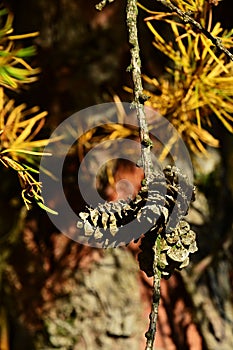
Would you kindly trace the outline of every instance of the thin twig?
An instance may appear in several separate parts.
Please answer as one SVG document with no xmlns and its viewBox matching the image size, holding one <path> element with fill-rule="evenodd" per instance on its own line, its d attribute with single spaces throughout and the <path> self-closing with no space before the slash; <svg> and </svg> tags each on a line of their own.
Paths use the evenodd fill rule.
<svg viewBox="0 0 233 350">
<path fill-rule="evenodd" d="M 168 0 L 156 0 L 156 2 L 160 3 L 172 11 L 173 11 L 181 18 L 184 23 L 188 23 L 190 24 L 203 33 L 207 38 L 211 40 L 211 41 L 219 50 L 223 52 L 233 61 L 233 55 L 222 43 L 221 39 L 213 36 L 209 31 L 201 26 L 201 24 L 191 17 L 190 14 L 181 10 L 176 6 L 172 3 L 167 1 Z"/>
<path fill-rule="evenodd" d="M 156 240 L 155 244 L 153 248 L 154 253 L 153 270 L 153 275 L 154 273 L 153 280 L 153 292 L 151 312 L 149 318 L 150 318 L 150 322 L 148 330 L 145 335 L 147 339 L 146 346 L 145 350 L 153 350 L 153 346 L 155 338 L 157 326 L 158 312 L 159 305 L 160 299 L 160 288 L 161 274 L 158 268 L 158 261 L 160 254 L 160 236 L 158 236 Z"/>
<path fill-rule="evenodd" d="M 144 106 L 144 102 L 149 98 L 143 94 L 143 90 L 141 72 L 141 67 L 140 52 L 138 40 L 137 25 L 137 16 L 138 12 L 136 0 L 127 0 L 127 24 L 128 28 L 131 57 L 131 63 L 129 68 L 132 72 L 132 76 L 134 87 L 134 107 L 135 105 L 139 125 L 139 129 L 141 145 L 141 154 L 142 166 L 144 170 L 145 179 L 148 179 L 151 175 L 153 171 L 153 166 L 150 149 L 152 145 L 152 141 L 150 139 Z M 155 337 L 159 303 L 160 299 L 160 283 L 161 275 L 158 269 L 158 262 L 160 254 L 159 236 L 158 236 L 153 247 L 154 253 L 153 271 L 154 275 L 153 288 L 153 297 L 150 318 L 150 324 L 148 330 L 145 335 L 147 339 L 146 350 L 152 350 Z"/>
<path fill-rule="evenodd" d="M 100 11 L 104 10 L 102 9 L 108 4 L 106 3 L 111 3 L 115 0 L 103 0 L 101 1 L 97 4 L 96 4 L 95 8 Z"/>
</svg>

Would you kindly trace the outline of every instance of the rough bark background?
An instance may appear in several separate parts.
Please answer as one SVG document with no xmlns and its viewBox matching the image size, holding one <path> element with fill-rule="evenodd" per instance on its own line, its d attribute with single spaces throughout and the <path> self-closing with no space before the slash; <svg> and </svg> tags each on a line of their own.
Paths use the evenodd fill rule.
<svg viewBox="0 0 233 350">
<path fill-rule="evenodd" d="M 20 231 L 1 248 L 1 256 L 8 256 L 1 288 L 1 303 L 7 311 L 6 317 L 11 350 L 53 349 L 67 350 L 84 349 L 143 349 L 145 342 L 144 335 L 148 322 L 152 281 L 139 271 L 135 256 L 138 251 L 137 245 L 110 251 L 101 251 L 78 245 L 59 233 L 42 211 L 35 207 L 24 220 L 17 217 L 21 203 L 15 205 L 17 188 L 14 178 L 4 173 L 1 177 L 1 222 L 3 232 L 10 232 L 13 223 Z M 36 40 L 38 55 L 33 62 L 43 69 L 38 82 L 14 98 L 30 105 L 39 105 L 50 112 L 45 133 L 76 111 L 97 103 L 111 101 L 112 92 L 118 93 L 122 100 L 129 101 L 129 96 L 124 93 L 122 85 L 131 85 L 130 76 L 126 71 L 129 61 L 129 53 L 125 20 L 125 1 L 116 1 L 100 13 L 95 10 L 96 0 L 49 0 L 19 1 L 10 0 L 5 2 L 15 14 L 15 24 L 16 34 L 40 30 L 40 36 Z M 212 131 L 221 139 L 221 149 L 212 152 L 208 162 L 195 158 L 194 166 L 199 168 L 200 174 L 197 199 L 190 213 L 189 220 L 198 235 L 199 250 L 192 259 L 192 265 L 181 274 L 177 273 L 171 279 L 162 282 L 162 298 L 159 313 L 158 335 L 156 341 L 157 349 L 199 350 L 206 349 L 231 350 L 233 345 L 233 302 L 232 298 L 233 270 L 232 214 L 233 206 L 233 182 L 232 178 L 233 156 L 232 136 L 217 124 Z M 140 18 L 141 51 L 143 71 L 150 75 L 163 73 L 164 63 L 151 44 L 151 37 Z M 228 28 L 233 24 L 229 1 L 225 0 L 216 9 L 216 15 Z M 72 182 L 67 181 L 68 192 L 72 193 Z M 22 230 L 18 224 L 17 219 L 22 225 Z M 147 6 L 150 1 L 143 1 Z"/>
</svg>

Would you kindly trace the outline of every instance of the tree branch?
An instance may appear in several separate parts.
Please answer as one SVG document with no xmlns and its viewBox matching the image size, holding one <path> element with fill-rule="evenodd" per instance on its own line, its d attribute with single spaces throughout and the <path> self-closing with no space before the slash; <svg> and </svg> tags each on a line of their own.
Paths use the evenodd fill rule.
<svg viewBox="0 0 233 350">
<path fill-rule="evenodd" d="M 126 12 L 127 12 L 127 24 L 128 28 L 129 40 L 131 56 L 131 63 L 127 70 L 132 72 L 132 76 L 134 87 L 134 100 L 133 105 L 135 106 L 139 125 L 139 129 L 141 145 L 142 146 L 141 153 L 142 166 L 144 170 L 146 179 L 153 173 L 153 168 L 150 149 L 153 145 L 150 139 L 149 134 L 144 107 L 144 102 L 149 98 L 143 92 L 141 73 L 141 65 L 139 44 L 138 40 L 137 23 L 137 16 L 138 12 L 136 0 L 128 0 Z"/>
<path fill-rule="evenodd" d="M 173 11 L 181 18 L 184 23 L 188 23 L 190 24 L 203 33 L 207 38 L 211 40 L 211 41 L 219 50 L 223 52 L 233 61 L 233 55 L 222 43 L 221 39 L 213 36 L 210 32 L 201 26 L 201 24 L 191 17 L 189 12 L 184 12 L 177 7 L 172 3 L 167 1 L 168 0 L 156 0 L 156 2 L 160 3 L 172 11 Z"/>
<path fill-rule="evenodd" d="M 160 299 L 160 289 L 161 273 L 158 268 L 158 265 L 160 253 L 160 236 L 158 236 L 153 247 L 154 254 L 153 267 L 153 289 L 152 304 L 150 316 L 149 315 L 150 321 L 148 330 L 145 335 L 147 339 L 146 346 L 145 350 L 153 350 L 153 346 L 155 338 L 157 326 L 158 312 L 159 305 Z"/>
<path fill-rule="evenodd" d="M 132 71 L 132 76 L 134 87 L 134 107 L 135 105 L 139 125 L 139 129 L 141 145 L 141 158 L 146 180 L 153 174 L 153 166 L 150 149 L 152 146 L 152 142 L 150 139 L 144 106 L 144 102 L 149 98 L 143 92 L 141 73 L 141 66 L 140 53 L 137 28 L 137 16 L 138 12 L 136 0 L 127 0 L 127 24 L 128 28 L 131 57 L 131 63 L 128 70 Z M 159 238 L 158 235 L 153 248 L 154 252 L 153 271 L 154 278 L 153 285 L 153 295 L 152 306 L 150 316 L 150 323 L 149 328 L 145 335 L 147 339 L 146 350 L 152 350 L 156 332 L 156 327 L 160 297 L 160 284 L 161 274 L 158 268 L 158 263 L 160 255 Z"/>
</svg>

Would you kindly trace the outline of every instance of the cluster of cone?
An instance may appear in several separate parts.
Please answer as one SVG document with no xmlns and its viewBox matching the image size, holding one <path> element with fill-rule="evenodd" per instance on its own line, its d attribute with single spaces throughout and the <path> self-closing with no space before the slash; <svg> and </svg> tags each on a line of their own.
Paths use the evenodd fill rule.
<svg viewBox="0 0 233 350">
<path fill-rule="evenodd" d="M 189 224 L 183 219 L 187 214 L 190 201 L 194 201 L 194 189 L 193 185 L 189 183 L 188 179 L 179 169 L 174 166 L 167 166 L 161 171 L 156 171 L 148 178 L 143 180 L 141 189 L 135 198 L 128 200 L 120 200 L 116 202 L 106 202 L 94 208 L 87 207 L 85 211 L 79 213 L 80 219 L 77 224 L 78 228 L 83 230 L 86 237 L 89 243 L 98 243 L 100 247 L 115 247 L 121 244 L 126 244 L 133 240 L 137 241 L 144 232 L 140 245 L 141 251 L 138 257 L 140 268 L 146 272 L 148 276 L 153 276 L 153 268 L 154 252 L 153 247 L 156 240 L 159 245 L 160 256 L 158 263 L 159 268 L 163 277 L 169 277 L 175 268 L 181 269 L 189 264 L 189 254 L 193 253 L 197 250 L 195 233 L 191 230 Z"/>
</svg>

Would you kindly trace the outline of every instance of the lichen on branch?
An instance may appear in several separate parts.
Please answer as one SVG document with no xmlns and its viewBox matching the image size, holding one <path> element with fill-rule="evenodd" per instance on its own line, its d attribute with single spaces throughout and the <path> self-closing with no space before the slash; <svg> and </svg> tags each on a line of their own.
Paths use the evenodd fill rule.
<svg viewBox="0 0 233 350">
<path fill-rule="evenodd" d="M 107 3 L 111 3 L 115 1 L 113 0 L 103 0 L 97 4 L 95 5 L 97 6 L 95 6 L 97 10 L 102 11 L 103 9 L 107 4 Z"/>
<path fill-rule="evenodd" d="M 127 24 L 130 48 L 131 58 L 131 62 L 128 70 L 132 72 L 133 87 L 134 95 L 134 100 L 133 104 L 136 110 L 139 125 L 140 139 L 142 147 L 141 152 L 142 164 L 145 174 L 145 180 L 153 173 L 153 168 L 151 156 L 151 150 L 152 142 L 150 139 L 148 127 L 144 107 L 144 103 L 148 98 L 148 96 L 144 94 L 143 90 L 142 81 L 141 68 L 140 51 L 138 38 L 137 21 L 137 13 L 138 15 L 137 2 L 134 0 L 128 0 L 127 3 L 126 13 L 127 15 Z"/>
</svg>

